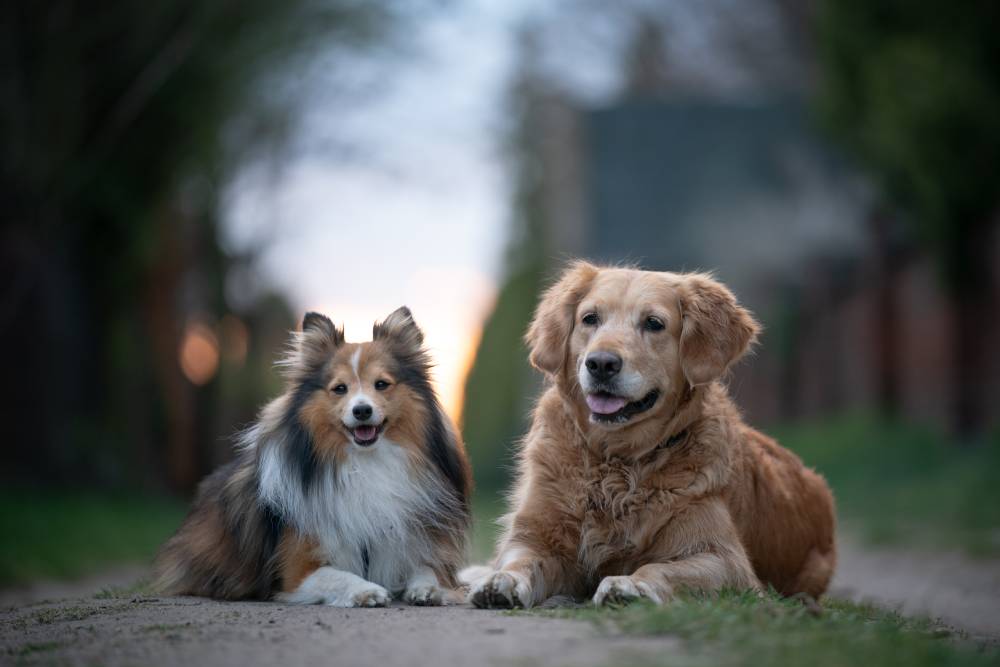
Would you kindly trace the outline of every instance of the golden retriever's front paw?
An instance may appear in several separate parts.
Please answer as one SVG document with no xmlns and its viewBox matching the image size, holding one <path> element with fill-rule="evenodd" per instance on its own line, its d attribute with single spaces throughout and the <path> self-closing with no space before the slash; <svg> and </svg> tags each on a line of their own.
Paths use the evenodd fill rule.
<svg viewBox="0 0 1000 667">
<path fill-rule="evenodd" d="M 604 605 L 624 605 L 640 598 L 650 599 L 657 604 L 661 603 L 661 599 L 652 589 L 649 585 L 643 582 L 637 582 L 628 576 L 608 576 L 602 580 L 593 598 L 594 604 L 599 606 Z"/>
<path fill-rule="evenodd" d="M 496 571 L 476 583 L 471 589 L 469 595 L 469 601 L 478 608 L 497 608 L 530 607 L 532 602 L 531 597 L 530 585 L 524 575 L 501 571 Z"/>
</svg>

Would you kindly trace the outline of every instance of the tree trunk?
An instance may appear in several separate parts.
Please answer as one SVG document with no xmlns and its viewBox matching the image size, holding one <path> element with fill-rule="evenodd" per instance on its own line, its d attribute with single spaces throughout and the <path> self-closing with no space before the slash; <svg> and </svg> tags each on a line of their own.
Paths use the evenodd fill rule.
<svg viewBox="0 0 1000 667">
<path fill-rule="evenodd" d="M 161 392 L 165 419 L 164 458 L 167 486 L 176 493 L 187 496 L 194 488 L 199 477 L 196 431 L 196 399 L 193 388 L 181 372 L 177 357 L 183 335 L 185 314 L 178 308 L 177 299 L 185 267 L 185 258 L 178 230 L 182 223 L 177 214 L 169 205 L 159 212 L 158 238 L 159 250 L 157 258 L 147 275 L 144 290 L 143 316 L 149 338 L 156 383 Z"/>
<path fill-rule="evenodd" d="M 996 318 L 997 298 L 992 266 L 994 247 L 992 240 L 997 227 L 985 223 L 968 232 L 962 240 L 963 278 L 953 292 L 955 333 L 955 429 L 963 441 L 969 441 L 981 435 L 985 426 L 984 393 L 989 391 L 990 346 L 995 344 L 997 335 Z"/>
<path fill-rule="evenodd" d="M 900 266 L 900 251 L 893 239 L 892 228 L 894 222 L 891 214 L 882 207 L 876 206 L 871 212 L 869 218 L 871 237 L 873 242 L 875 285 L 875 311 L 873 319 L 877 364 L 875 381 L 878 406 L 881 412 L 889 416 L 897 415 L 899 406 L 899 363 L 898 356 L 899 308 L 895 280 Z"/>
</svg>

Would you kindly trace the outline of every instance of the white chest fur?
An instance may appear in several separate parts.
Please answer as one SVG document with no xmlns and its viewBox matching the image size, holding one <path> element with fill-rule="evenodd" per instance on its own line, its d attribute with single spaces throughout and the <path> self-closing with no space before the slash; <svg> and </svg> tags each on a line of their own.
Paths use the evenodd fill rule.
<svg viewBox="0 0 1000 667">
<path fill-rule="evenodd" d="M 283 449 L 273 442 L 263 451 L 260 466 L 260 498 L 273 506 L 302 532 L 319 540 L 332 567 L 359 575 L 392 591 L 400 591 L 414 571 L 432 560 L 431 545 L 420 523 L 434 517 L 438 485 L 432 477 L 411 462 L 405 449 L 384 439 L 368 449 L 352 447 L 345 461 L 336 467 L 321 467 L 309 488 L 304 491 L 299 477 L 282 454 Z"/>
</svg>

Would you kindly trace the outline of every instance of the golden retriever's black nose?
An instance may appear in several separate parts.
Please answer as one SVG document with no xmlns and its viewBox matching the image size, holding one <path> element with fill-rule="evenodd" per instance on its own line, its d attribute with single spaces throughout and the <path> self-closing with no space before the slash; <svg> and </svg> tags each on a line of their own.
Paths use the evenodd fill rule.
<svg viewBox="0 0 1000 667">
<path fill-rule="evenodd" d="M 372 416 L 373 410 L 370 405 L 362 403 L 353 407 L 352 412 L 355 418 L 360 421 L 364 421 L 368 419 Z"/>
<path fill-rule="evenodd" d="M 616 354 L 610 352 L 598 351 L 588 355 L 585 362 L 585 366 L 592 377 L 599 381 L 607 381 L 619 373 L 622 366 L 622 358 Z"/>
</svg>

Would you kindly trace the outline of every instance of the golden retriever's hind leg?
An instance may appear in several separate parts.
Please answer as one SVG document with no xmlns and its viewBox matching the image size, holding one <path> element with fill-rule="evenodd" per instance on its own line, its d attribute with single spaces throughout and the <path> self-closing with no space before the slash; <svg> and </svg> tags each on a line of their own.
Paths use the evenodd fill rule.
<svg viewBox="0 0 1000 667">
<path fill-rule="evenodd" d="M 810 552 L 806 559 L 802 569 L 795 580 L 794 590 L 785 594 L 805 593 L 813 598 L 818 599 L 826 591 L 834 572 L 836 561 L 836 553 L 834 549 L 824 551 L 814 548 Z"/>
</svg>

